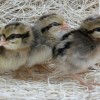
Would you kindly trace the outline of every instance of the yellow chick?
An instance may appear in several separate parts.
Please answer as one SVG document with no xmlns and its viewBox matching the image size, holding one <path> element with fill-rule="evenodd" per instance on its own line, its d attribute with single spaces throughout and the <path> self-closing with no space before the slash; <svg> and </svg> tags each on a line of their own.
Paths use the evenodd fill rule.
<svg viewBox="0 0 100 100">
<path fill-rule="evenodd" d="M 11 70 L 16 70 L 22 66 L 25 65 L 26 62 L 29 55 L 29 54 L 33 40 L 34 40 L 34 37 L 31 27 L 29 27 L 29 26 L 19 22 L 16 22 L 8 24 L 0 30 L 0 72 L 3 72 Z"/>
</svg>

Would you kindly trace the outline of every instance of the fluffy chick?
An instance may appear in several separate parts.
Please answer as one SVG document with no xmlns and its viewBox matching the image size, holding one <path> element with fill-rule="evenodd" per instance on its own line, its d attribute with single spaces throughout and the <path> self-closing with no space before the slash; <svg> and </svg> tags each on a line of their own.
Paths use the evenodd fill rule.
<svg viewBox="0 0 100 100">
<path fill-rule="evenodd" d="M 41 47 L 41 53 L 39 57 L 36 59 L 40 59 L 40 56 L 42 56 L 41 60 L 38 61 L 41 61 L 37 64 L 43 63 L 48 59 L 46 58 L 50 58 L 52 53 L 52 51 L 51 53 L 53 47 L 60 39 L 63 35 L 64 34 L 68 31 L 69 27 L 67 23 L 65 21 L 64 17 L 57 14 L 56 14 L 52 13 L 54 14 L 49 14 L 41 16 L 36 22 L 35 25 L 40 31 L 41 32 L 45 42 L 45 49 L 44 46 L 42 49 Z M 46 65 L 46 68 L 44 64 L 44 66 L 46 69 L 47 67 Z M 49 49 L 46 50 L 46 48 L 47 48 Z"/>
<path fill-rule="evenodd" d="M 67 23 L 65 21 L 64 17 L 60 15 L 53 13 L 54 14 L 49 14 L 41 16 L 36 22 L 35 24 L 42 33 L 43 37 L 44 37 L 47 44 L 52 47 L 54 46 L 54 43 L 55 45 L 57 41 L 68 31 L 69 27 Z"/>
<path fill-rule="evenodd" d="M 61 40 L 58 44 L 54 46 L 53 51 L 53 60 L 54 58 L 57 65 L 58 71 L 59 69 L 62 73 L 67 74 L 73 76 L 73 78 L 77 79 L 81 84 L 88 86 L 89 89 L 91 89 L 90 83 L 88 83 L 87 84 L 84 80 L 83 81 L 79 75 L 79 73 L 84 71 L 87 70 L 88 67 L 91 66 L 100 60 L 100 16 L 91 16 L 86 19 L 78 29 L 71 31 L 64 35 L 63 36 Z M 91 83 L 92 84 L 97 84 L 95 83 Z M 96 85 L 100 85 L 100 84 L 98 84 Z"/>
<path fill-rule="evenodd" d="M 0 30 L 0 71 L 3 72 L 11 70 L 16 70 L 20 67 L 24 65 L 25 65 L 26 62 L 29 55 L 29 54 L 31 47 L 31 46 L 33 42 L 34 38 L 31 27 L 28 26 L 22 23 L 18 22 L 14 22 L 9 24 L 8 24 Z"/>
</svg>

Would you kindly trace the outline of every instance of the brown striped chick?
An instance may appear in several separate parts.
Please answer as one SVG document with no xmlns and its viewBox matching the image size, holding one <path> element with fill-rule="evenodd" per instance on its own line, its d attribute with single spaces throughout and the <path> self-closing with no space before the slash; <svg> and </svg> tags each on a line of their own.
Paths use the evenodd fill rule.
<svg viewBox="0 0 100 100">
<path fill-rule="evenodd" d="M 46 15 L 41 16 L 37 21 L 36 20 L 35 26 L 38 27 L 39 30 L 41 31 L 44 38 L 45 39 L 46 47 L 50 47 L 51 50 L 55 44 L 59 41 L 63 34 L 64 34 L 68 31 L 69 27 L 67 23 L 65 21 L 64 17 L 60 15 L 56 14 L 48 14 Z M 48 52 L 42 51 L 45 52 L 45 56 L 46 54 Z M 46 60 L 47 59 L 43 60 L 46 61 Z"/>
<path fill-rule="evenodd" d="M 13 22 L 15 23 L 11 23 L 7 25 L 0 30 L 0 72 L 3 72 L 12 70 L 14 71 L 20 68 L 21 66 L 25 65 L 26 62 L 28 58 L 30 49 L 31 49 L 31 46 L 33 42 L 34 38 L 32 30 L 32 28 L 22 23 L 18 22 Z"/>
<path fill-rule="evenodd" d="M 94 83 L 96 82 L 90 83 L 86 82 L 79 76 L 79 72 L 80 73 L 84 71 L 88 69 L 87 68 L 91 66 L 97 62 L 100 61 L 100 16 L 92 16 L 88 18 L 87 18 L 78 29 L 71 31 L 64 35 L 63 36 L 61 40 L 58 44 L 54 46 L 53 51 L 53 60 L 54 58 L 57 65 L 57 70 L 61 71 L 63 74 L 67 74 L 72 76 L 74 78 L 78 80 L 81 84 L 86 85 L 90 90 L 91 88 L 91 84 L 94 85 L 99 85 L 100 87 L 100 83 Z"/>
<path fill-rule="evenodd" d="M 67 23 L 65 21 L 64 17 L 60 15 L 56 14 L 47 14 L 49 15 L 44 15 L 39 18 L 36 22 L 35 25 L 39 28 L 43 35 L 46 40 L 46 42 L 47 42 L 49 46 L 54 46 L 54 43 L 55 45 L 57 41 L 68 31 L 69 27 Z"/>
</svg>

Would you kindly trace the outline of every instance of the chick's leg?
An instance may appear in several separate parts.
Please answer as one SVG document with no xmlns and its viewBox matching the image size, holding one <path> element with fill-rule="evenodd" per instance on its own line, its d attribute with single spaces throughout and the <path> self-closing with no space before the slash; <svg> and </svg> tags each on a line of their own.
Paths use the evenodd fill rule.
<svg viewBox="0 0 100 100">
<path fill-rule="evenodd" d="M 22 74 L 22 69 L 20 68 L 15 71 L 16 75 L 15 73 L 15 78 L 23 80 L 27 80 L 26 79 Z"/>
<path fill-rule="evenodd" d="M 33 73 L 32 68 L 27 68 L 27 72 L 31 75 Z"/>
<path fill-rule="evenodd" d="M 82 79 L 79 74 L 72 74 L 72 78 L 73 78 L 79 81 L 81 85 L 83 85 L 87 86 L 89 90 L 92 89 L 92 85 L 87 83 L 88 82 L 84 82 L 86 81 Z"/>
<path fill-rule="evenodd" d="M 32 68 L 26 68 L 28 74 L 32 77 L 33 76 L 33 72 Z"/>
<path fill-rule="evenodd" d="M 30 78 L 32 78 L 32 80 L 36 81 L 40 80 L 39 79 L 38 75 L 33 73 L 33 71 L 34 66 L 31 67 L 31 68 L 27 68 L 27 71 Z M 33 68 L 32 68 L 32 67 L 33 67 Z"/>
<path fill-rule="evenodd" d="M 100 86 L 100 83 L 94 82 L 89 82 L 89 84 L 94 85 Z"/>
<path fill-rule="evenodd" d="M 28 72 L 30 78 L 31 76 L 32 80 L 36 81 L 41 80 L 46 80 L 47 78 L 47 76 L 42 74 L 38 74 L 34 73 L 33 69 L 31 68 L 27 68 L 27 72 Z M 34 69 L 34 66 L 33 67 Z"/>
<path fill-rule="evenodd" d="M 94 82 L 86 82 L 81 78 L 79 74 L 73 74 L 72 77 L 80 82 L 80 84 L 84 85 L 88 87 L 88 89 L 92 89 L 93 88 L 92 85 L 95 85 L 100 86 L 100 83 Z"/>
<path fill-rule="evenodd" d="M 15 78 L 23 80 L 27 80 L 28 78 L 32 78 L 32 80 L 38 80 L 37 75 L 34 74 L 33 76 L 33 68 L 31 67 L 32 68 L 28 67 L 29 68 L 22 67 L 24 68 L 21 68 L 15 71 L 16 75 Z"/>
<path fill-rule="evenodd" d="M 47 64 L 38 64 L 36 65 L 35 65 L 31 67 L 27 67 L 26 70 L 29 76 L 30 77 L 34 80 L 38 80 L 37 79 L 34 73 L 33 74 L 34 71 L 40 73 L 41 74 L 47 72 L 51 72 L 48 67 Z"/>
<path fill-rule="evenodd" d="M 48 71 L 46 72 L 51 72 L 55 69 L 52 69 L 48 68 L 48 64 L 38 64 L 34 66 L 36 67 L 36 71 L 40 73 L 44 72 Z"/>
</svg>

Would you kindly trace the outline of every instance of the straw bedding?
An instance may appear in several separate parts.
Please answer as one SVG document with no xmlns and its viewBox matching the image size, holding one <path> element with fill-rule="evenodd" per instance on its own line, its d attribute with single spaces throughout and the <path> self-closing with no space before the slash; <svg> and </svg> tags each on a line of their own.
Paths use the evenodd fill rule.
<svg viewBox="0 0 100 100">
<path fill-rule="evenodd" d="M 43 79 L 44 75 L 42 74 L 35 73 L 35 76 L 42 77 L 42 78 L 37 80 L 33 80 L 29 79 L 25 81 L 16 79 L 13 78 L 14 74 L 12 72 L 6 73 L 0 75 L 0 100 L 100 100 L 100 86 L 93 86 L 93 89 L 89 91 L 85 86 L 80 85 L 77 81 L 65 76 L 60 77 L 59 75 L 49 75 L 44 78 Z M 20 21 L 28 24 L 33 25 L 37 18 L 41 16 L 42 14 L 55 13 L 55 12 L 64 16 L 66 20 L 69 24 L 71 28 L 77 28 L 83 19 L 92 14 L 98 14 L 99 12 L 99 1 L 97 0 L 0 0 L 0 27 L 1 27 L 13 21 Z M 93 81 L 100 82 L 100 69 L 99 65 L 93 65 L 93 66 L 96 70 L 91 71 L 87 73 L 82 76 L 86 81 Z"/>
</svg>

